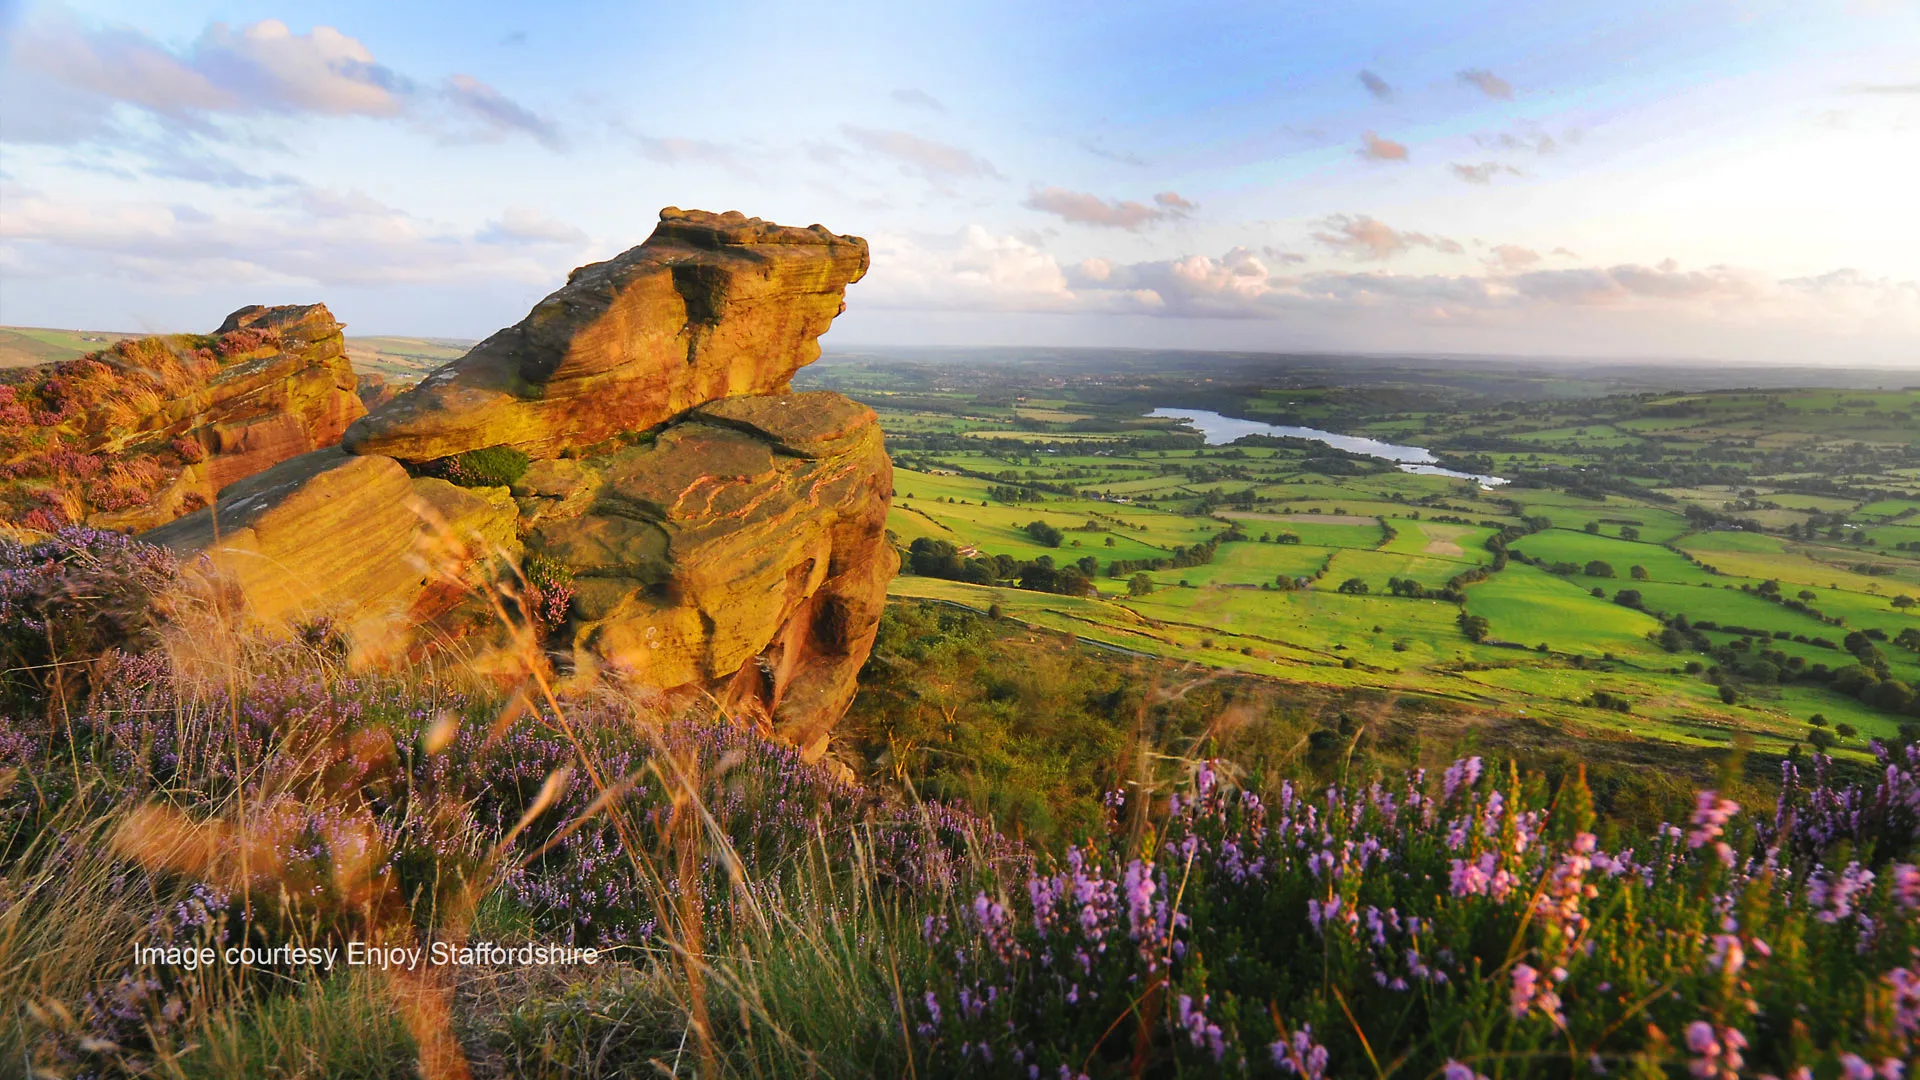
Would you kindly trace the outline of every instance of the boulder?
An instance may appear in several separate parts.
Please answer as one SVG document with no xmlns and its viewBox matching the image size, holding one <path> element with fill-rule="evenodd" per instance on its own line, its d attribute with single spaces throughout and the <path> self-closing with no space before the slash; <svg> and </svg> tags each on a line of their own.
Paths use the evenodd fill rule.
<svg viewBox="0 0 1920 1080">
<path fill-rule="evenodd" d="M 607 262 L 581 267 L 516 325 L 501 331 L 356 423 L 345 437 L 350 450 L 419 462 L 503 444 L 537 458 L 551 458 L 659 424 L 717 398 L 784 390 L 796 369 L 818 358 L 817 340 L 843 308 L 844 288 L 861 277 L 869 266 L 867 244 L 858 237 L 838 236 L 817 225 L 804 229 L 774 225 L 733 212 L 717 214 L 668 208 L 648 241 Z"/>
<path fill-rule="evenodd" d="M 300 454 L 337 444 L 350 423 L 365 413 L 345 351 L 342 328 L 323 305 L 244 308 L 231 315 L 214 334 L 129 339 L 88 357 L 31 370 L 0 389 L 0 410 L 14 404 L 18 413 L 0 434 L 0 451 L 9 481 L 0 492 L 0 517 L 44 528 L 74 520 L 114 529 L 149 529 L 208 503 L 220 488 Z"/>
<path fill-rule="evenodd" d="M 852 698 L 858 671 L 869 653 L 898 555 L 884 533 L 893 475 L 874 412 L 835 393 L 804 393 L 727 399 L 687 414 L 650 444 L 585 459 L 587 496 L 571 491 L 564 498 L 584 505 L 576 514 L 546 513 L 526 534 L 527 550 L 569 567 L 575 578 L 573 640 L 577 667 L 684 693 L 713 694 L 732 711 L 768 721 L 776 732 L 815 755 Z"/>
<path fill-rule="evenodd" d="M 513 505 L 505 489 L 467 490 L 438 479 L 413 477 L 393 458 L 352 455 L 335 448 L 304 454 L 224 488 L 213 505 L 143 535 L 143 539 L 175 550 L 185 564 L 211 574 L 242 597 L 245 621 L 256 626 L 282 628 L 328 620 L 348 629 L 362 649 L 408 637 L 414 628 L 453 606 L 455 599 L 432 589 L 437 580 L 460 574 L 489 546 L 511 557 L 519 552 Z"/>
</svg>

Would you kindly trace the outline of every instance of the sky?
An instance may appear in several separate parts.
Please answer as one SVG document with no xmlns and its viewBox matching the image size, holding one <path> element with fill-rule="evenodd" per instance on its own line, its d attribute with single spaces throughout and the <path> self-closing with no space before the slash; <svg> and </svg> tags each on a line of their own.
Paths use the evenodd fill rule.
<svg viewBox="0 0 1920 1080">
<path fill-rule="evenodd" d="M 325 301 L 354 333 L 478 338 L 517 320 L 572 269 L 643 242 L 664 206 L 725 210 L 867 237 L 874 257 L 826 346 L 1030 344 L 1287 351 L 1705 359 L 1920 368 L 1920 0 L 1366 0 L 1236 3 L 883 3 L 319 2 L 98 0 L 68 4 L 0 0 L 0 324 L 142 331 L 208 330 L 243 304 Z"/>
</svg>

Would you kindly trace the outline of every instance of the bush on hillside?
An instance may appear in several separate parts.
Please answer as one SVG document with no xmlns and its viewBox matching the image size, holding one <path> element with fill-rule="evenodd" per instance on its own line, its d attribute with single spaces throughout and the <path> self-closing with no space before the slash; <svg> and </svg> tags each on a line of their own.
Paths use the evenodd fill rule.
<svg viewBox="0 0 1920 1080">
<path fill-rule="evenodd" d="M 161 591 L 174 581 L 175 562 L 168 552 L 117 533 L 70 525 L 41 540 L 25 541 L 0 535 L 0 705 L 25 706 L 51 692 L 84 693 L 90 664 L 113 650 L 137 651 L 153 646 L 160 619 L 155 602 Z"/>
<path fill-rule="evenodd" d="M 510 486 L 523 476 L 530 464 L 530 458 L 519 449 L 502 445 L 472 450 L 431 461 L 421 469 L 425 473 L 464 487 L 493 487 Z"/>
</svg>

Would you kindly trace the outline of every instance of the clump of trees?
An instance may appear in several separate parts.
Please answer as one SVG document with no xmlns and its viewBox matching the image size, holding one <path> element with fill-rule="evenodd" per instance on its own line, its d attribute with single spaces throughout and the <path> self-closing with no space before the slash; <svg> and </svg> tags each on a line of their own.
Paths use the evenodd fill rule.
<svg viewBox="0 0 1920 1080">
<path fill-rule="evenodd" d="M 1095 592 L 1091 579 L 1098 570 L 1097 560 L 1089 555 L 1065 566 L 1058 565 L 1051 556 L 1043 555 L 1033 560 L 1018 560 L 1005 554 L 965 557 L 952 542 L 921 536 L 910 545 L 906 561 L 908 569 L 916 575 L 983 585 L 1010 583 L 1022 589 L 1064 595 L 1085 596 Z"/>
<path fill-rule="evenodd" d="M 1023 531 L 1031 540 L 1044 547 L 1055 548 L 1060 546 L 1064 538 L 1063 532 L 1058 528 L 1042 520 L 1037 519 L 1024 526 Z"/>
</svg>

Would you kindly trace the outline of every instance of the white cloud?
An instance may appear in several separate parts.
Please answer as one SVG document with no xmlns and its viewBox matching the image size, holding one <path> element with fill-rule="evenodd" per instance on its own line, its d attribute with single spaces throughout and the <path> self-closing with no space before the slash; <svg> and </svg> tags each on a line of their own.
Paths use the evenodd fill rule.
<svg viewBox="0 0 1920 1080">
<path fill-rule="evenodd" d="M 1494 161 L 1486 161 L 1474 165 L 1455 163 L 1450 165 L 1452 172 L 1459 178 L 1467 182 L 1482 185 L 1489 183 L 1492 177 L 1497 174 L 1522 175 L 1517 168 Z"/>
<path fill-rule="evenodd" d="M 296 34 L 282 21 L 269 19 L 235 30 L 218 21 L 209 26 L 184 60 L 231 96 L 240 108 L 336 115 L 393 116 L 402 110 L 401 95 L 409 88 L 403 79 L 375 61 L 372 53 L 361 43 L 329 26 L 316 26 L 306 34 Z"/>
<path fill-rule="evenodd" d="M 588 242 L 586 234 L 574 226 L 523 207 L 509 207 L 498 219 L 491 221 L 475 236 L 482 243 L 557 245 L 576 248 Z"/>
<path fill-rule="evenodd" d="M 464 119 L 477 122 L 484 135 L 495 138 L 516 133 L 525 134 L 551 149 L 560 149 L 565 144 L 555 123 L 537 114 L 507 97 L 491 86 L 467 75 L 457 74 L 448 79 L 443 91 L 444 100 Z"/>
<path fill-rule="evenodd" d="M 89 29 L 70 19 L 55 17 L 18 26 L 8 37 L 10 53 L 0 71 L 0 138 L 13 143 L 73 144 L 114 136 L 137 152 L 158 144 L 125 122 L 143 114 L 167 129 L 166 138 L 218 139 L 231 134 L 224 122 L 267 114 L 340 117 L 411 118 L 445 138 L 464 139 L 523 134 L 553 149 L 562 145 L 556 125 L 472 75 L 455 74 L 428 90 L 378 61 L 365 43 L 323 24 L 303 33 L 274 18 L 236 28 L 214 21 L 186 48 L 175 50 L 134 29 Z M 176 169 L 155 173 L 193 179 L 194 172 Z"/>
<path fill-rule="evenodd" d="M 210 211 L 149 201 L 89 202 L 58 200 L 8 184 L 0 192 L 8 211 L 0 217 L 0 266 L 31 267 L 40 278 L 111 276 L 148 291 L 179 291 L 236 284 L 295 283 L 322 288 L 503 281 L 552 282 L 562 278 L 583 236 L 532 212 L 511 210 L 475 233 L 418 219 L 356 191 L 300 189 L 287 196 Z"/>
<path fill-rule="evenodd" d="M 1384 260 L 1406 252 L 1415 247 L 1426 247 L 1445 254 L 1459 254 L 1464 250 L 1456 240 L 1415 231 L 1397 230 L 1369 216 L 1340 214 L 1330 216 L 1318 222 L 1319 229 L 1311 234 L 1311 239 L 1336 252 L 1359 260 Z"/>
<path fill-rule="evenodd" d="M 1512 100 L 1514 96 L 1514 89 L 1508 81 L 1484 69 L 1470 68 L 1457 73 L 1457 79 L 1464 84 L 1471 85 L 1490 97 L 1506 100 Z"/>
<path fill-rule="evenodd" d="M 1137 316 L 1232 323 L 1273 322 L 1276 334 L 1312 327 L 1351 348 L 1384 347 L 1578 354 L 1604 348 L 1643 353 L 1686 352 L 1751 359 L 1791 359 L 1810 342 L 1842 338 L 1862 345 L 1854 357 L 1868 362 L 1920 334 L 1920 283 L 1869 277 L 1852 270 L 1787 280 L 1724 265 L 1691 270 L 1669 263 L 1543 269 L 1539 253 L 1516 244 L 1494 245 L 1484 272 L 1455 274 L 1278 270 L 1280 253 L 1236 248 L 1218 257 L 1199 255 L 1128 263 L 1094 256 L 1066 266 L 1033 246 L 975 225 L 954 236 L 922 240 L 907 237 L 875 238 L 873 270 L 852 300 L 856 305 L 931 311 L 1039 312 L 1062 315 Z"/>
<path fill-rule="evenodd" d="M 1163 221 L 1184 217 L 1199 207 L 1172 190 L 1155 194 L 1153 206 L 1134 201 L 1105 200 L 1095 195 L 1050 186 L 1032 193 L 1023 205 L 1031 209 L 1055 215 L 1067 222 L 1135 231 Z"/>
<path fill-rule="evenodd" d="M 1077 301 L 1056 258 L 1017 237 L 994 234 L 976 223 L 952 235 L 922 238 L 880 234 L 869 237 L 873 266 L 860 288 L 856 301 L 863 305 L 937 309 L 1025 311 L 1070 310 Z"/>
<path fill-rule="evenodd" d="M 1409 151 L 1405 145 L 1379 136 L 1370 131 L 1365 133 L 1359 155 L 1363 160 L 1381 162 L 1406 162 L 1409 158 Z"/>
<path fill-rule="evenodd" d="M 991 163 L 967 150 L 900 131 L 844 125 L 841 130 L 854 143 L 870 153 L 890 158 L 900 163 L 904 171 L 938 182 L 956 179 L 979 178 L 1003 179 Z"/>
<path fill-rule="evenodd" d="M 1492 258 L 1488 261 L 1488 265 L 1504 270 L 1516 270 L 1541 262 L 1542 256 L 1537 252 L 1519 245 L 1507 244 L 1499 244 L 1492 248 Z"/>
</svg>

